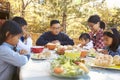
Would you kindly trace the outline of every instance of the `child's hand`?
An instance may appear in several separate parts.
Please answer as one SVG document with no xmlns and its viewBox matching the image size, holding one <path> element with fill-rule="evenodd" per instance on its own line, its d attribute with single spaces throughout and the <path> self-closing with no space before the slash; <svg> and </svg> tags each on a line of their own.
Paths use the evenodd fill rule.
<svg viewBox="0 0 120 80">
<path fill-rule="evenodd" d="M 100 51 L 100 52 L 104 54 L 108 54 L 108 50 L 104 50 Z"/>
<path fill-rule="evenodd" d="M 18 52 L 22 55 L 23 54 L 29 53 L 25 50 L 23 49 Z"/>
</svg>

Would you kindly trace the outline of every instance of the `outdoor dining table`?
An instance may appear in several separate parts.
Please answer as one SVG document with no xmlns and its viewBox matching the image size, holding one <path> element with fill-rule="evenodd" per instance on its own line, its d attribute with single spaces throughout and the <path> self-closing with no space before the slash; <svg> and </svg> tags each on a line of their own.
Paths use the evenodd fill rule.
<svg viewBox="0 0 120 80">
<path fill-rule="evenodd" d="M 53 54 L 52 58 L 48 59 L 49 60 L 34 60 L 30 59 L 30 60 L 25 66 L 21 67 L 20 72 L 20 80 L 120 80 L 120 71 L 116 70 L 112 70 L 99 68 L 90 68 L 90 72 L 85 76 L 81 77 L 78 79 L 71 79 L 59 78 L 51 75 L 50 70 L 50 63 L 53 59 L 54 58 L 58 57 L 57 56 L 53 51 L 52 56 Z"/>
</svg>

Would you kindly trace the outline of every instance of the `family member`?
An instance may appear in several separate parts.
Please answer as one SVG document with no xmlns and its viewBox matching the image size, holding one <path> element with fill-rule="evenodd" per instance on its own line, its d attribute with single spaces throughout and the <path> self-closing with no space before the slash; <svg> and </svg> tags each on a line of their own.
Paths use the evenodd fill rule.
<svg viewBox="0 0 120 80">
<path fill-rule="evenodd" d="M 61 32 L 61 28 L 60 23 L 58 20 L 52 20 L 50 23 L 50 31 L 43 33 L 39 38 L 36 43 L 36 45 L 44 46 L 45 45 L 48 43 L 53 43 L 58 44 L 56 43 L 63 45 L 74 45 L 74 44 L 73 40 L 69 38 L 66 34 Z"/>
<path fill-rule="evenodd" d="M 30 35 L 27 31 L 27 23 L 25 19 L 21 17 L 14 17 L 12 20 L 18 23 L 22 29 L 23 33 L 22 37 L 21 37 L 17 46 L 18 48 L 28 50 L 26 51 L 30 52 L 30 49 L 32 45 L 32 40 Z"/>
<path fill-rule="evenodd" d="M 79 38 L 80 42 L 79 46 L 84 49 L 88 49 L 88 50 L 92 48 L 93 48 L 93 42 L 90 38 L 90 35 L 87 33 L 82 33 Z"/>
<path fill-rule="evenodd" d="M 105 31 L 103 35 L 104 43 L 106 47 L 105 50 L 102 50 L 102 53 L 107 54 L 114 56 L 116 55 L 120 55 L 120 37 L 119 33 L 116 28 L 112 28 L 109 30 Z"/>
<path fill-rule="evenodd" d="M 103 31 L 100 27 L 101 20 L 99 16 L 97 15 L 93 15 L 89 17 L 88 21 L 88 25 L 91 30 L 90 35 L 91 38 L 93 42 L 95 50 L 96 49 L 102 49 L 104 47 L 103 40 Z"/>
<path fill-rule="evenodd" d="M 0 28 L 2 25 L 6 20 L 7 19 L 10 17 L 8 16 L 9 14 L 4 12 L 0 12 Z"/>
<path fill-rule="evenodd" d="M 20 67 L 24 65 L 28 62 L 30 55 L 26 53 L 20 51 L 22 50 L 19 50 L 19 52 L 16 48 L 16 46 L 18 43 L 22 33 L 22 30 L 16 22 L 12 21 L 6 21 L 2 26 L 0 30 L 0 80 L 14 80 L 13 78 L 16 72 L 17 67 Z"/>
</svg>

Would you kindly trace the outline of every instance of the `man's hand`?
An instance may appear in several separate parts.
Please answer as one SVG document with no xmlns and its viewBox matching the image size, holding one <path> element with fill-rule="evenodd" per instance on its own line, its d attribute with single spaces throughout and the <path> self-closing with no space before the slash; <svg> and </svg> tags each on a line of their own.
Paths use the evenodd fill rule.
<svg viewBox="0 0 120 80">
<path fill-rule="evenodd" d="M 51 42 L 55 44 L 60 44 L 60 41 L 59 40 L 55 40 Z"/>
<path fill-rule="evenodd" d="M 25 50 L 23 49 L 18 52 L 21 54 L 21 55 L 29 53 Z"/>
</svg>

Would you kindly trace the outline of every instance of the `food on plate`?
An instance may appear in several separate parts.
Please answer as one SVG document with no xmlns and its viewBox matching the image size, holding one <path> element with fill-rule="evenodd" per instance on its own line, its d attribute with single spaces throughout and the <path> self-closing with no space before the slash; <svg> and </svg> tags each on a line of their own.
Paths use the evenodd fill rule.
<svg viewBox="0 0 120 80">
<path fill-rule="evenodd" d="M 90 56 L 95 57 L 97 54 L 95 49 L 93 48 L 88 51 L 88 56 Z"/>
<path fill-rule="evenodd" d="M 89 69 L 84 65 L 86 64 L 80 63 L 79 65 L 81 69 L 83 69 L 87 74 L 89 71 Z"/>
<path fill-rule="evenodd" d="M 119 55 L 115 55 L 113 58 L 113 63 L 118 66 L 120 66 L 120 56 Z"/>
<path fill-rule="evenodd" d="M 79 57 L 84 57 L 82 58 L 86 57 L 88 52 L 86 51 L 81 51 L 81 56 Z"/>
<path fill-rule="evenodd" d="M 95 65 L 99 66 L 108 67 L 106 66 L 111 66 L 113 63 L 113 57 L 111 55 L 103 54 L 98 54 L 95 59 Z"/>
<path fill-rule="evenodd" d="M 54 70 L 55 73 L 58 74 L 62 73 L 63 71 L 63 69 L 59 67 L 55 67 Z"/>
<path fill-rule="evenodd" d="M 84 63 L 85 65 L 85 60 L 81 59 L 80 60 L 76 60 L 73 62 L 77 65 L 81 64 L 79 63 Z"/>
<path fill-rule="evenodd" d="M 79 63 L 79 64 L 74 63 L 79 60 L 74 59 L 69 59 L 71 58 L 66 57 L 63 55 L 61 56 L 60 57 L 56 59 L 51 62 L 51 70 L 52 74 L 54 74 L 65 77 L 72 77 L 81 76 L 88 73 L 89 71 L 87 67 L 84 63 L 80 62 Z M 80 61 L 80 58 L 78 58 L 79 59 Z"/>
<path fill-rule="evenodd" d="M 47 51 L 46 52 L 38 53 L 34 54 L 34 52 L 31 57 L 33 59 L 46 59 L 50 57 L 51 55 L 51 53 Z"/>
<path fill-rule="evenodd" d="M 81 52 L 76 50 L 66 50 L 64 55 L 69 58 L 73 59 L 80 58 Z"/>
<path fill-rule="evenodd" d="M 50 50 L 54 50 L 56 48 L 56 44 L 52 43 L 49 43 L 45 46 Z"/>
<path fill-rule="evenodd" d="M 67 46 L 67 50 L 73 50 L 73 46 L 69 45 Z"/>
<path fill-rule="evenodd" d="M 43 51 L 44 47 L 42 46 L 33 46 L 32 48 L 31 46 L 31 51 L 34 53 L 41 53 Z"/>
<path fill-rule="evenodd" d="M 57 52 L 59 55 L 63 55 L 65 53 L 66 47 L 64 46 L 58 46 L 57 48 Z"/>
</svg>

